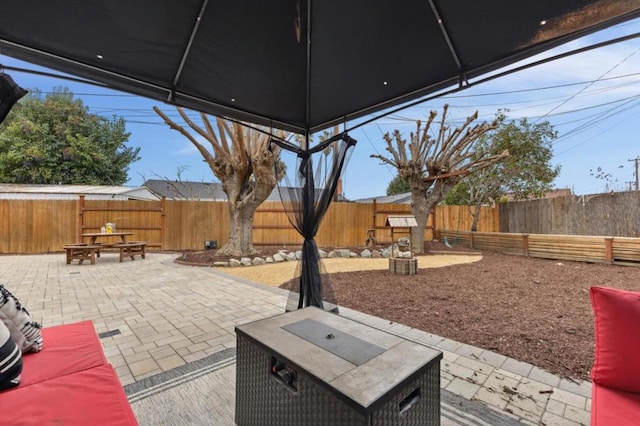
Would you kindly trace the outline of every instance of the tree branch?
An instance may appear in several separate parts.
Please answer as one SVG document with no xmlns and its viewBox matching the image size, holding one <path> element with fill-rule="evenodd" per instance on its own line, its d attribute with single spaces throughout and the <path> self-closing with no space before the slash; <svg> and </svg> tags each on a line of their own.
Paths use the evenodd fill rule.
<svg viewBox="0 0 640 426">
<path fill-rule="evenodd" d="M 213 155 L 203 146 L 183 127 L 179 125 L 172 120 L 165 114 L 156 106 L 154 106 L 153 109 L 165 122 L 170 128 L 177 131 L 187 138 L 198 150 L 205 160 L 209 166 L 213 169 L 215 166 L 215 159 Z"/>
</svg>

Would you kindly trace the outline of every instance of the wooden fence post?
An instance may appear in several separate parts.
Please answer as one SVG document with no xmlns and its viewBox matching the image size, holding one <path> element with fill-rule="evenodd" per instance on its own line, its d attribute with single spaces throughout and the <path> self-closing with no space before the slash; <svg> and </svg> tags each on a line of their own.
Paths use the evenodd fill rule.
<svg viewBox="0 0 640 426">
<path fill-rule="evenodd" d="M 474 236 L 475 232 L 470 232 L 470 238 L 469 240 L 470 248 L 472 248 L 473 250 L 474 246 Z"/>
<path fill-rule="evenodd" d="M 433 218 L 432 222 L 433 230 L 433 234 L 432 238 L 437 240 L 440 241 L 440 236 L 438 231 L 437 230 L 437 206 L 436 206 L 432 209 L 431 214 L 432 218 Z"/>
<path fill-rule="evenodd" d="M 166 198 L 164 195 L 161 199 L 160 203 L 161 215 L 161 250 L 165 250 L 166 240 Z"/>
<path fill-rule="evenodd" d="M 76 242 L 82 242 L 82 235 L 84 227 L 84 205 L 85 195 L 79 195 L 77 206 L 77 214 L 78 216 L 76 230 L 76 239 L 75 237 Z"/>
<path fill-rule="evenodd" d="M 606 261 L 609 265 L 613 263 L 613 250 L 612 246 L 613 238 L 610 237 L 606 237 L 604 241 L 605 245 L 605 257 Z"/>
<path fill-rule="evenodd" d="M 529 257 L 528 242 L 528 240 L 529 234 L 523 234 L 523 247 L 524 255 L 525 257 Z"/>
<path fill-rule="evenodd" d="M 373 232 L 373 236 L 375 239 L 377 245 L 377 242 L 380 237 L 377 233 L 377 204 L 376 199 L 373 199 L 372 207 L 373 211 L 373 221 L 372 226 Z"/>
</svg>

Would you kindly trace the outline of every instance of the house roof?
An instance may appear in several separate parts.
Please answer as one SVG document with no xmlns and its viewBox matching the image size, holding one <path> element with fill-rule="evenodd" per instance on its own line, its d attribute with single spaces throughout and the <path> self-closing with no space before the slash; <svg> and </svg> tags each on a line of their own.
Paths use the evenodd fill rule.
<svg viewBox="0 0 640 426">
<path fill-rule="evenodd" d="M 374 202 L 384 204 L 410 204 L 412 200 L 411 192 L 406 192 L 406 193 L 390 195 L 376 197 L 372 197 L 353 200 L 353 202 L 360 203 L 372 203 Z"/>
<path fill-rule="evenodd" d="M 218 201 L 222 201 L 227 200 L 227 196 L 222 189 L 221 183 L 213 182 L 195 182 L 185 181 L 157 180 L 152 179 L 144 182 L 143 186 L 147 188 L 159 197 L 164 197 L 168 199 L 172 199 Z"/>
<path fill-rule="evenodd" d="M 222 184 L 218 182 L 203 182 L 181 181 L 159 180 L 147 180 L 143 185 L 158 196 L 176 200 L 224 201 L 228 198 L 222 188 Z M 266 201 L 280 201 L 280 195 L 276 186 Z"/>
<path fill-rule="evenodd" d="M 181 200 L 220 201 L 226 201 L 227 197 L 222 188 L 222 184 L 218 182 L 201 182 L 181 181 L 159 180 L 147 180 L 143 185 L 159 197 L 164 197 L 168 199 Z M 276 186 L 265 201 L 273 201 L 277 202 L 281 201 L 281 194 Z M 290 195 L 289 187 L 283 187 L 282 197 L 285 201 L 289 199 Z M 340 196 L 338 196 L 338 201 L 349 201 Z M 320 194 L 318 189 L 316 195 Z"/>
<path fill-rule="evenodd" d="M 156 200 L 159 198 L 147 189 L 143 187 L 110 186 L 92 185 L 42 185 L 20 184 L 0 184 L 0 198 L 5 199 L 21 199 L 30 198 L 53 199 L 76 199 L 80 195 L 84 195 L 86 199 L 115 199 L 126 200 L 130 199 L 137 200 Z"/>
</svg>

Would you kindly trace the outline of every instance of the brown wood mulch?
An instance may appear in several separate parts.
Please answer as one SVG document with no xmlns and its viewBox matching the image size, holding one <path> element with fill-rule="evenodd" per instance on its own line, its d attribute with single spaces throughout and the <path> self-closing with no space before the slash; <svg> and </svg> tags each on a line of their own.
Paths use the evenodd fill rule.
<svg viewBox="0 0 640 426">
<path fill-rule="evenodd" d="M 593 316 L 588 292 L 590 286 L 605 286 L 640 291 L 640 267 L 617 266 L 521 257 L 487 252 L 479 262 L 429 269 L 420 269 L 420 257 L 418 257 L 418 273 L 412 276 L 398 275 L 383 271 L 342 272 L 331 274 L 331 284 L 340 305 L 367 313 L 444 337 L 496 352 L 535 365 L 562 377 L 588 380 L 593 361 Z M 431 250 L 456 251 L 470 251 L 460 247 L 448 248 L 431 246 Z"/>
</svg>

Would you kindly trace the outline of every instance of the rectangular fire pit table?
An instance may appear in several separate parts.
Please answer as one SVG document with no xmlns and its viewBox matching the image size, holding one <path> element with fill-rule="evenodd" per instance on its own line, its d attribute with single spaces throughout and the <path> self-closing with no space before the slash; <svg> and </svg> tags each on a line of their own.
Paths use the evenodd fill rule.
<svg viewBox="0 0 640 426">
<path fill-rule="evenodd" d="M 237 341 L 236 400 L 235 422 L 239 425 L 260 425 L 267 424 L 288 425 L 440 425 L 440 363 L 442 353 L 434 349 L 322 310 L 311 307 L 242 325 L 236 327 Z"/>
</svg>

